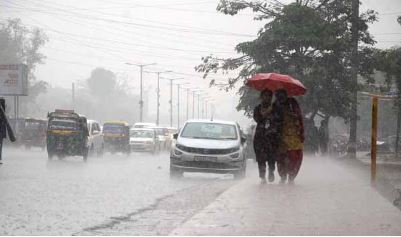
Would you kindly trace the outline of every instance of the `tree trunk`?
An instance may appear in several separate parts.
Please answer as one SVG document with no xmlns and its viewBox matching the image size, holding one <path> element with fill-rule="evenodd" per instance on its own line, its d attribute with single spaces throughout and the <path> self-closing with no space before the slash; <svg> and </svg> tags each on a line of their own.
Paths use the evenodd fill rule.
<svg viewBox="0 0 401 237">
<path fill-rule="evenodd" d="M 349 158 L 356 158 L 356 150 L 357 114 L 357 77 L 359 64 L 358 49 L 358 35 L 359 31 L 358 27 L 359 11 L 359 0 L 352 0 L 352 15 L 351 19 L 352 23 L 351 30 L 352 35 L 351 61 L 351 85 L 352 97 L 350 121 L 350 135 L 348 145 L 348 149 L 347 153 Z"/>
</svg>

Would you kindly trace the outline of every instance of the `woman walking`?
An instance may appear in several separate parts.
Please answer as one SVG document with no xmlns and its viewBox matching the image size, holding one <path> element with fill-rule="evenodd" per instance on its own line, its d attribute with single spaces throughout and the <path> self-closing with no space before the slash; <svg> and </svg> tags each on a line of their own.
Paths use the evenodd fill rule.
<svg viewBox="0 0 401 237">
<path fill-rule="evenodd" d="M 303 154 L 304 132 L 302 112 L 297 101 L 293 98 L 287 96 L 287 92 L 284 90 L 277 90 L 275 94 L 277 100 L 276 103 L 282 110 L 283 114 L 283 118 L 281 143 L 279 147 L 279 157 L 277 161 L 278 171 L 281 178 L 280 183 L 284 183 L 288 180 L 288 184 L 293 184 L 302 164 Z"/>
<path fill-rule="evenodd" d="M 258 162 L 259 177 L 261 178 L 261 183 L 264 184 L 266 183 L 266 162 L 268 163 L 269 171 L 268 178 L 269 182 L 273 182 L 275 178 L 274 176 L 275 164 L 275 158 L 279 140 L 277 137 L 279 133 L 279 127 L 278 127 L 280 116 L 279 112 L 272 104 L 272 99 L 273 93 L 269 90 L 265 90 L 260 93 L 261 103 L 255 107 L 253 117 L 257 124 L 254 137 L 254 148 L 256 157 L 256 161 Z"/>
</svg>

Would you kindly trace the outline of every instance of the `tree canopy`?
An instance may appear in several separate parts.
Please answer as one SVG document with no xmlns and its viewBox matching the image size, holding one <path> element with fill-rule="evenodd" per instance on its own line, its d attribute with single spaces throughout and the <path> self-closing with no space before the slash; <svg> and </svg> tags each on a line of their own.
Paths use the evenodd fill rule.
<svg viewBox="0 0 401 237">
<path fill-rule="evenodd" d="M 230 79 L 228 89 L 232 89 L 237 82 L 242 82 L 259 72 L 276 72 L 291 75 L 303 82 L 308 89 L 308 93 L 300 99 L 304 112 L 313 118 L 317 114 L 323 117 L 339 116 L 347 120 L 350 112 L 351 94 L 354 89 L 350 79 L 351 18 L 351 1 L 345 0 L 315 0 L 303 1 L 299 0 L 289 4 L 284 4 L 279 1 L 257 1 L 221 0 L 216 9 L 225 14 L 234 15 L 245 9 L 250 9 L 256 13 L 255 20 L 263 20 L 267 22 L 258 33 L 257 38 L 251 41 L 239 43 L 236 47 L 236 51 L 241 55 L 236 58 L 217 58 L 211 55 L 204 57 L 202 63 L 196 67 L 196 71 L 203 72 L 205 78 L 211 73 L 234 71 L 238 71 L 238 75 Z M 374 72 L 370 66 L 372 59 L 373 50 L 367 47 L 375 43 L 368 31 L 368 24 L 376 20 L 376 13 L 372 11 L 366 11 L 359 16 L 359 39 L 365 46 L 360 48 L 360 55 L 361 65 L 358 73 L 370 80 L 369 75 Z M 238 92 L 241 97 L 237 109 L 243 110 L 248 116 L 257 102 L 257 93 L 242 84 Z M 215 81 L 211 81 L 212 86 Z"/>
</svg>

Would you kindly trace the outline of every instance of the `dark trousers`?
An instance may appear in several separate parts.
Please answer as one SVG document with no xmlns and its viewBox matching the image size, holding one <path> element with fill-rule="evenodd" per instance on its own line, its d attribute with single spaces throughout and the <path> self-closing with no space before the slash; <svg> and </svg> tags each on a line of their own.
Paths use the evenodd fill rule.
<svg viewBox="0 0 401 237">
<path fill-rule="evenodd" d="M 267 163 L 269 168 L 269 172 L 274 172 L 275 168 L 275 161 L 274 157 L 270 157 L 272 158 L 266 160 L 260 161 L 258 161 L 258 165 L 259 175 L 260 178 L 264 178 L 266 175 L 266 163 Z"/>
<path fill-rule="evenodd" d="M 0 138 L 0 164 L 2 160 L 2 152 L 3 140 L 4 139 Z"/>
</svg>

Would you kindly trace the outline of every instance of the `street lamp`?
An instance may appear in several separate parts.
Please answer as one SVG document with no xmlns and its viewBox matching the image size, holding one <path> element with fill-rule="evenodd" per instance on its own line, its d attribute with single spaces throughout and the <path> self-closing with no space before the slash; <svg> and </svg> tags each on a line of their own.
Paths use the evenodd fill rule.
<svg viewBox="0 0 401 237">
<path fill-rule="evenodd" d="M 198 94 L 198 120 L 200 117 L 200 96 L 205 93 L 207 94 L 208 93 L 204 91 L 199 93 Z"/>
<path fill-rule="evenodd" d="M 203 89 L 196 89 L 192 90 L 193 94 L 193 98 L 192 103 L 193 101 L 192 110 L 192 116 L 193 120 L 195 117 L 195 92 L 199 91 L 203 91 Z"/>
<path fill-rule="evenodd" d="M 205 102 L 206 104 L 207 100 L 213 98 L 209 96 L 205 97 L 203 97 L 202 100 L 202 108 L 201 115 L 202 113 L 202 118 L 206 118 L 205 117 L 207 118 L 207 115 L 205 116 L 204 117 L 205 113 L 204 114 L 205 110 Z"/>
<path fill-rule="evenodd" d="M 177 80 L 181 80 L 185 78 L 165 78 L 161 77 L 161 79 L 170 80 L 170 102 L 169 100 L 170 106 L 170 127 L 174 126 L 173 125 L 173 108 L 172 104 L 173 105 L 172 101 L 173 87 L 173 81 Z"/>
<path fill-rule="evenodd" d="M 136 66 L 140 67 L 140 103 L 139 101 L 140 107 L 140 122 L 144 121 L 143 120 L 143 76 L 143 67 L 152 65 L 156 65 L 156 63 L 144 64 L 138 64 L 126 63 L 127 65 Z"/>
<path fill-rule="evenodd" d="M 179 108 L 180 102 L 180 86 L 183 85 L 187 85 L 190 83 L 177 83 L 177 129 L 179 129 L 180 125 L 180 106 Z"/>
<path fill-rule="evenodd" d="M 156 73 L 157 75 L 157 113 L 156 124 L 159 125 L 159 121 L 160 113 L 159 114 L 160 106 L 160 74 L 163 73 L 170 73 L 174 71 L 168 70 L 164 71 L 150 72 L 148 73 Z"/>
</svg>

